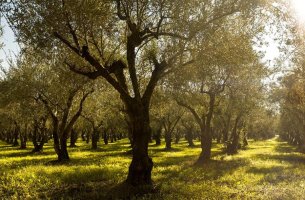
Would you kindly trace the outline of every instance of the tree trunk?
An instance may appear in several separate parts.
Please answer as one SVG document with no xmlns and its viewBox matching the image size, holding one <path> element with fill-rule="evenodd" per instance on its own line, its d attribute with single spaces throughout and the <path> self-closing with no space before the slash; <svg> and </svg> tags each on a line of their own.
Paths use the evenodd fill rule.
<svg viewBox="0 0 305 200">
<path fill-rule="evenodd" d="M 90 134 L 86 134 L 86 143 L 89 144 L 90 140 Z M 87 133 L 88 133 L 88 132 L 87 131 Z"/>
<path fill-rule="evenodd" d="M 166 149 L 171 149 L 171 141 L 172 143 L 171 133 L 168 131 L 165 132 L 165 137 Z"/>
<path fill-rule="evenodd" d="M 58 161 L 61 162 L 69 160 L 69 157 L 67 149 L 67 138 L 64 133 L 60 134 L 62 136 L 60 137 L 59 138 L 58 130 L 58 126 L 59 124 L 57 119 L 53 119 L 53 133 L 54 145 L 54 149 L 58 157 Z"/>
<path fill-rule="evenodd" d="M 187 129 L 186 132 L 186 136 L 185 134 L 186 138 L 186 139 L 189 145 L 187 146 L 192 147 L 194 146 L 193 137 L 193 130 L 191 129 Z"/>
<path fill-rule="evenodd" d="M 61 136 L 60 143 L 60 150 L 58 156 L 58 161 L 68 161 L 70 159 L 68 154 L 67 147 L 67 138 L 63 136 L 62 138 Z"/>
<path fill-rule="evenodd" d="M 151 159 L 148 154 L 148 145 L 150 133 L 151 129 L 150 130 L 149 115 L 149 105 L 146 106 L 133 104 L 128 110 L 128 114 L 132 125 L 132 139 L 133 143 L 132 148 L 132 161 L 130 165 L 127 179 L 127 183 L 131 184 L 135 186 L 148 185 L 152 185 L 151 172 L 153 167 L 153 163 Z"/>
<path fill-rule="evenodd" d="M 225 128 L 224 126 L 223 133 L 223 143 L 224 143 L 228 142 L 229 130 L 230 129 L 231 115 L 229 115 L 227 119 L 228 120 L 224 120 Z"/>
<path fill-rule="evenodd" d="M 221 133 L 218 132 L 217 135 L 217 139 L 216 137 L 217 143 L 218 144 L 222 143 L 221 142 Z"/>
<path fill-rule="evenodd" d="M 41 142 L 40 143 L 39 145 L 37 142 L 37 145 L 34 145 L 34 150 L 33 148 L 32 153 L 39 153 L 43 151 L 43 144 L 45 143 Z"/>
<path fill-rule="evenodd" d="M 11 145 L 15 146 L 18 146 L 19 145 L 18 140 L 19 131 L 19 127 L 16 127 L 14 131 L 13 144 Z"/>
<path fill-rule="evenodd" d="M 98 147 L 99 134 L 97 130 L 93 130 L 92 137 L 92 149 L 96 150 Z"/>
<path fill-rule="evenodd" d="M 12 144 L 12 136 L 11 131 L 7 131 L 6 136 L 6 141 L 8 144 Z"/>
<path fill-rule="evenodd" d="M 32 137 L 32 141 L 34 148 L 32 151 L 34 153 L 41 151 L 39 150 L 39 146 L 37 140 L 38 126 L 38 122 L 35 121 L 33 133 Z"/>
<path fill-rule="evenodd" d="M 78 133 L 73 129 L 71 130 L 70 143 L 70 147 L 76 147 L 77 136 L 79 135 L 77 135 Z"/>
<path fill-rule="evenodd" d="M 155 138 L 156 144 L 157 146 L 161 145 L 161 138 L 162 126 L 158 127 L 154 135 L 154 140 Z"/>
<path fill-rule="evenodd" d="M 223 130 L 223 143 L 229 142 L 228 141 L 228 137 L 229 131 L 227 127 Z"/>
<path fill-rule="evenodd" d="M 86 141 L 86 136 L 85 138 L 86 132 L 83 130 L 81 134 L 82 141 Z"/>
<path fill-rule="evenodd" d="M 248 145 L 247 135 L 248 135 L 246 131 L 244 132 L 243 143 L 243 147 L 249 146 Z"/>
<path fill-rule="evenodd" d="M 211 137 L 210 133 L 207 132 L 209 131 L 201 130 L 201 145 L 202 151 L 197 162 L 199 163 L 203 163 L 209 160 L 210 160 L 211 156 L 212 141 L 212 137 Z"/>
<path fill-rule="evenodd" d="M 178 144 L 181 138 L 180 131 L 178 130 L 176 130 L 175 139 L 175 144 Z"/>
<path fill-rule="evenodd" d="M 244 137 L 243 142 L 243 147 L 249 146 L 248 145 L 247 137 Z"/>
<path fill-rule="evenodd" d="M 52 132 L 54 144 L 52 145 L 54 145 L 54 149 L 58 157 L 58 161 L 60 161 L 60 156 L 61 152 L 60 143 L 58 132 L 58 126 L 59 124 L 57 119 L 53 119 L 53 134 Z"/>
<path fill-rule="evenodd" d="M 108 135 L 107 131 L 106 130 L 103 132 L 103 136 L 104 144 L 107 145 L 108 143 L 109 138 Z"/>
<path fill-rule="evenodd" d="M 32 153 L 38 153 L 43 151 L 43 147 L 45 142 L 47 141 L 47 137 L 48 137 L 46 134 L 47 131 L 46 131 L 45 127 L 39 129 L 38 124 L 35 124 L 38 122 L 35 122 L 32 138 L 32 140 L 34 148 L 32 151 Z M 39 133 L 39 137 L 38 135 Z"/>
<path fill-rule="evenodd" d="M 205 126 L 201 126 L 201 145 L 202 151 L 199 157 L 198 162 L 200 163 L 205 162 L 211 159 L 212 138 L 211 121 L 212 123 L 212 121 L 215 103 L 215 98 L 216 98 L 215 94 L 211 93 L 209 96 L 210 98 L 209 105 L 209 109 L 205 122 Z"/>
<path fill-rule="evenodd" d="M 26 133 L 21 134 L 23 133 L 20 133 L 20 149 L 26 149 L 27 147 L 27 133 L 25 132 Z"/>
<path fill-rule="evenodd" d="M 238 116 L 235 121 L 234 127 L 232 131 L 232 139 L 231 139 L 232 141 L 228 144 L 227 149 L 227 154 L 232 155 L 237 153 L 239 142 L 239 135 L 237 131 L 237 127 L 239 122 L 240 117 Z"/>
<path fill-rule="evenodd" d="M 111 131 L 110 137 L 111 135 L 110 139 L 110 143 L 113 143 L 114 141 L 113 133 Z"/>
</svg>

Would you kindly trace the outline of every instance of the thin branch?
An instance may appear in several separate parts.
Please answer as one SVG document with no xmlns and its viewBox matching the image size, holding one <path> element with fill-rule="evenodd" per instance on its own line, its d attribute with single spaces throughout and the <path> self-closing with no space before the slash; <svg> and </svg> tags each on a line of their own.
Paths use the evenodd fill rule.
<svg viewBox="0 0 305 200">
<path fill-rule="evenodd" d="M 204 124 L 202 120 L 199 116 L 197 112 L 196 112 L 194 108 L 193 108 L 187 104 L 181 101 L 177 100 L 176 99 L 177 104 L 188 109 L 193 115 L 195 119 L 201 128 Z"/>
<path fill-rule="evenodd" d="M 53 35 L 61 41 L 73 51 L 78 55 L 80 55 L 80 51 L 75 47 L 66 39 L 58 33 L 56 32 L 54 32 Z"/>
</svg>

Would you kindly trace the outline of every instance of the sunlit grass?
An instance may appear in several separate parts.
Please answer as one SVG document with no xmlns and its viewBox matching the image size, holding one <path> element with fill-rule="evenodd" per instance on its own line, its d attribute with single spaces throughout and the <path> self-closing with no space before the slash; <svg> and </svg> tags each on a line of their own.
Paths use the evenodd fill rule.
<svg viewBox="0 0 305 200">
<path fill-rule="evenodd" d="M 140 197 L 144 199 L 302 199 L 305 195 L 305 155 L 296 152 L 294 148 L 285 143 L 274 140 L 255 142 L 251 141 L 247 150 L 240 151 L 239 155 L 229 156 L 221 153 L 221 145 L 214 145 L 213 152 L 213 161 L 202 166 L 194 165 L 201 150 L 198 141 L 195 148 L 189 148 L 185 141 L 173 146 L 173 150 L 168 151 L 162 146 L 157 147 L 152 144 L 149 151 L 154 160 L 153 179 L 160 189 L 158 193 Z M 129 147 L 128 140 L 123 140 L 115 144 L 103 145 L 96 151 L 90 150 L 90 146 L 84 143 L 78 143 L 78 148 L 70 148 L 71 163 L 63 165 L 49 165 L 49 161 L 56 159 L 51 144 L 47 145 L 43 154 L 30 154 L 31 146 L 26 150 L 20 150 L 15 147 L 11 147 L 2 142 L 0 146 L 0 199 L 32 199 L 51 198 L 55 199 L 66 198 L 93 199 L 103 199 L 107 193 L 112 187 L 125 180 L 131 157 L 128 153 Z"/>
</svg>

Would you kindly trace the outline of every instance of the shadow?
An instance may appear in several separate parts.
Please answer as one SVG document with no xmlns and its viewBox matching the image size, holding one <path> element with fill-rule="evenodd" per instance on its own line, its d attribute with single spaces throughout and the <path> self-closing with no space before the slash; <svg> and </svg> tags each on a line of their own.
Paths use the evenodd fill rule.
<svg viewBox="0 0 305 200">
<path fill-rule="evenodd" d="M 158 185 L 153 185 L 155 184 L 150 185 L 136 186 L 138 187 L 133 186 L 125 181 L 123 182 L 118 184 L 110 188 L 110 189 L 106 195 L 105 194 L 105 199 L 110 199 L 108 200 L 117 199 L 132 199 L 145 198 L 146 195 L 157 194 L 160 190 L 160 186 Z"/>
<path fill-rule="evenodd" d="M 158 180 L 158 182 L 163 183 L 170 182 L 176 180 L 177 178 L 184 182 L 186 185 L 189 181 L 191 183 L 205 181 L 215 181 L 220 179 L 226 175 L 231 174 L 235 171 L 244 166 L 249 165 L 249 161 L 240 159 L 236 159 L 238 160 L 211 160 L 203 164 L 194 164 L 195 160 L 192 162 L 184 165 L 183 167 L 176 171 L 170 170 L 162 172 L 163 177 Z"/>
<path fill-rule="evenodd" d="M 164 157 L 164 159 L 163 159 L 157 163 L 154 164 L 154 167 L 166 167 L 176 165 L 178 165 L 184 162 L 188 161 L 192 160 L 191 161 L 195 160 L 196 156 L 190 155 L 186 155 L 179 157 L 175 156 L 169 157 Z M 160 158 L 163 158 L 161 155 Z"/>
<path fill-rule="evenodd" d="M 0 154 L 0 158 L 2 158 L 9 157 L 7 158 L 22 157 L 30 156 L 37 157 L 42 157 L 48 155 L 55 155 L 55 153 L 51 152 L 43 152 L 45 151 L 38 153 L 34 153 L 33 154 L 32 149 L 14 149 L 19 151 L 17 152 L 10 153 L 4 154 Z"/>
<path fill-rule="evenodd" d="M 6 165 L 5 164 L 1 166 L 4 171 L 9 173 L 17 169 L 19 170 L 20 169 L 33 166 L 43 165 L 47 162 L 48 162 L 53 159 L 51 158 L 34 158 L 27 160 L 27 159 L 12 161 L 11 160 L 12 164 Z"/>
<path fill-rule="evenodd" d="M 273 167 L 261 167 L 259 168 L 255 167 L 251 167 L 245 172 L 249 173 L 258 174 L 262 174 L 266 176 L 272 174 L 272 173 L 281 174 L 286 168 L 287 170 L 287 167 L 279 166 L 275 166 Z"/>
<path fill-rule="evenodd" d="M 263 177 L 260 181 L 261 184 L 268 183 L 275 185 L 278 184 L 290 182 L 294 182 L 298 180 L 298 178 L 301 182 L 303 179 L 303 177 L 299 175 L 294 175 L 289 172 L 296 168 L 292 167 L 291 165 L 290 167 L 284 166 L 274 166 L 272 167 L 262 167 L 258 168 L 256 167 L 252 167 L 245 172 L 249 173 L 263 175 Z"/>
<path fill-rule="evenodd" d="M 285 143 L 281 143 L 281 145 L 276 145 L 274 148 L 275 151 L 279 153 L 290 153 L 297 152 L 296 148 L 292 146 L 288 145 L 285 141 Z"/>
<path fill-rule="evenodd" d="M 115 159 L 119 159 L 121 157 L 127 158 L 131 158 L 131 155 L 130 155 L 125 152 L 114 152 L 116 153 L 111 153 L 100 155 L 101 154 L 91 155 L 85 158 L 79 157 L 77 158 L 70 155 L 70 159 L 69 164 L 74 165 L 80 166 L 84 166 L 92 164 L 96 164 L 96 160 L 103 160 L 103 158 L 111 157 L 111 158 Z"/>
<path fill-rule="evenodd" d="M 188 148 L 193 148 L 191 149 L 196 148 L 201 148 L 201 145 L 199 144 L 195 144 L 191 146 L 189 145 L 185 146 Z"/>
<path fill-rule="evenodd" d="M 101 181 L 99 182 L 95 182 L 95 184 L 90 183 L 79 183 L 75 184 L 65 185 L 65 189 L 64 189 L 59 185 L 54 188 L 48 192 L 48 199 L 54 200 L 63 199 L 104 199 L 106 200 L 107 198 L 105 191 L 107 191 L 111 190 L 111 187 L 116 187 L 113 183 Z M 40 198 L 38 199 L 45 199 L 46 197 L 42 195 L 38 197 Z"/>
<path fill-rule="evenodd" d="M 305 155 L 297 154 L 278 154 L 272 155 L 262 154 L 258 154 L 254 156 L 255 159 L 270 160 L 268 159 L 274 160 L 288 162 L 291 164 L 298 164 L 300 163 L 305 164 Z"/>
<path fill-rule="evenodd" d="M 162 152 L 180 152 L 184 150 L 181 148 L 173 147 L 169 149 L 165 148 L 154 149 L 150 149 L 150 152 L 151 150 L 153 154 L 154 154 Z"/>
</svg>

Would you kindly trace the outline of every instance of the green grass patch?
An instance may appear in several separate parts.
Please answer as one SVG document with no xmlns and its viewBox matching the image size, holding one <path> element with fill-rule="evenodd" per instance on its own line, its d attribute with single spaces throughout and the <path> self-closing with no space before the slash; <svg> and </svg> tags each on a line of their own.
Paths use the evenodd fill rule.
<svg viewBox="0 0 305 200">
<path fill-rule="evenodd" d="M 150 145 L 149 152 L 154 162 L 153 179 L 160 188 L 158 193 L 145 196 L 139 199 L 273 199 L 303 199 L 305 195 L 305 155 L 295 151 L 295 148 L 275 139 L 266 141 L 257 142 L 251 141 L 247 150 L 240 151 L 238 155 L 230 156 L 221 153 L 221 145 L 214 144 L 212 161 L 202 166 L 194 165 L 201 151 L 198 141 L 195 148 L 187 147 L 185 140 L 178 144 L 173 144 L 173 150 L 169 151 L 165 150 L 163 146 Z M 109 190 L 126 179 L 129 164 L 131 160 L 131 155 L 127 153 L 130 146 L 126 139 L 113 144 L 105 145 L 101 143 L 99 149 L 95 151 L 90 150 L 90 146 L 84 143 L 78 143 L 78 148 L 69 148 L 71 162 L 63 165 L 48 165 L 49 161 L 55 160 L 56 156 L 51 143 L 46 145 L 43 154 L 31 154 L 31 146 L 26 150 L 19 150 L 0 141 L 0 199 L 104 199 Z"/>
</svg>

